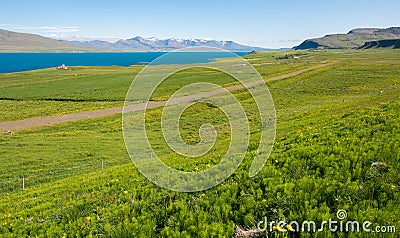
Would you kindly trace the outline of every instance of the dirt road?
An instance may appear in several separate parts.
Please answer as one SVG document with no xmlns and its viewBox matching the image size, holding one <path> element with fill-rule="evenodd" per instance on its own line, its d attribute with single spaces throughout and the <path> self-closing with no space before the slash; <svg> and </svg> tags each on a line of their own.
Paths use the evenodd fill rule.
<svg viewBox="0 0 400 238">
<path fill-rule="evenodd" d="M 15 131 L 35 127 L 48 126 L 52 125 L 71 121 L 75 121 L 94 118 L 98 118 L 120 113 L 124 110 L 121 106 L 117 108 L 112 108 L 86 112 L 76 113 L 64 115 L 39 118 L 24 120 L 5 122 L 0 123 L 0 131 L 11 134 Z M 325 67 L 330 66 L 339 62 L 340 61 L 332 61 L 334 62 L 314 66 L 304 69 L 266 79 L 266 81 L 279 80 L 288 78 L 296 76 L 303 73 Z M 182 97 L 174 101 L 174 103 L 189 102 L 194 99 L 202 98 L 208 96 L 213 96 L 221 91 L 216 90 L 211 92 L 202 93 L 194 95 Z M 125 110 L 132 111 L 144 110 L 146 107 L 146 103 L 139 103 L 125 108 Z M 164 105 L 168 101 L 161 101 L 157 102 L 149 102 L 148 109 L 158 107 Z M 233 91 L 238 90 L 243 88 L 243 85 L 236 85 L 225 88 L 228 90 Z M 249 86 L 254 86 L 250 84 Z"/>
</svg>

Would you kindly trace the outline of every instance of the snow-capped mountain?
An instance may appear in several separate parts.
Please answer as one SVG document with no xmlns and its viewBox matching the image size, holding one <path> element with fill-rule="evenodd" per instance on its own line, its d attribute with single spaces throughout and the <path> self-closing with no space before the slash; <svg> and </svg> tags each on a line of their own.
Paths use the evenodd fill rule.
<svg viewBox="0 0 400 238">
<path fill-rule="evenodd" d="M 149 38 L 145 38 L 138 36 L 130 39 L 123 40 L 119 40 L 114 43 L 109 42 L 105 41 L 96 40 L 92 41 L 63 41 L 76 45 L 91 48 L 113 50 L 140 50 L 159 51 L 163 51 L 174 50 L 187 47 L 213 47 L 220 48 L 232 51 L 243 51 L 266 50 L 260 47 L 255 47 L 243 45 L 230 41 L 207 40 L 203 39 L 177 39 L 173 38 L 165 39 L 161 39 L 153 37 Z"/>
</svg>

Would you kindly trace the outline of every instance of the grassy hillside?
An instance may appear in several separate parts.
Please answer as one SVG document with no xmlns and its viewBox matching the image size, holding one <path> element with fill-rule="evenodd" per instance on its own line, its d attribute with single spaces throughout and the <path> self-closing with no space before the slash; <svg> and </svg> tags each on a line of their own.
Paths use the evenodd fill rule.
<svg viewBox="0 0 400 238">
<path fill-rule="evenodd" d="M 0 52 L 62 52 L 85 51 L 96 51 L 93 49 L 77 46 L 67 43 L 48 38 L 33 34 L 19 33 L 0 29 Z"/>
<path fill-rule="evenodd" d="M 371 49 L 384 48 L 395 49 L 399 49 L 400 47 L 400 39 L 395 39 L 391 40 L 382 40 L 367 42 L 358 49 Z"/>
<path fill-rule="evenodd" d="M 374 225 L 400 227 L 400 178 L 399 174 L 400 108 L 400 50 L 363 52 L 347 51 L 277 53 L 263 52 L 248 56 L 248 60 L 260 71 L 264 78 L 289 72 L 323 62 L 339 60 L 339 63 L 286 79 L 266 82 L 274 99 L 278 120 L 276 141 L 271 155 L 262 171 L 254 178 L 248 178 L 248 171 L 257 147 L 256 143 L 259 136 L 258 119 L 252 98 L 245 89 L 234 92 L 248 114 L 252 132 L 250 147 L 245 160 L 235 174 L 219 186 L 202 192 L 192 193 L 178 193 L 160 188 L 150 182 L 138 172 L 130 161 L 123 142 L 121 123 L 121 115 L 61 124 L 55 126 L 19 131 L 14 135 L 0 134 L 0 232 L 7 237 L 231 237 L 236 226 L 251 230 L 267 215 L 269 221 L 298 221 L 313 220 L 318 223 L 335 217 L 339 209 L 347 210 L 348 220 L 371 221 Z M 38 110 L 40 104 L 55 103 L 61 111 L 82 99 L 79 103 L 120 103 L 133 75 L 138 72 L 139 67 L 77 67 L 63 76 L 50 70 L 0 75 L 5 89 L 0 90 L 1 104 L 14 98 L 20 115 Z M 216 163 L 224 152 L 229 141 L 229 126 L 218 108 L 199 103 L 183 113 L 181 133 L 184 139 L 190 142 L 198 142 L 197 127 L 206 122 L 212 123 L 218 131 L 218 141 L 209 154 L 198 159 L 181 158 L 167 148 L 161 135 L 159 121 L 163 108 L 152 108 L 146 116 L 149 120 L 148 130 L 152 145 L 162 156 L 162 160 L 173 167 L 187 171 L 204 170 Z M 398 233 L 332 233 L 327 231 L 311 233 L 280 232 L 277 226 L 275 231 L 269 232 L 269 237 L 377 237 L 398 237 Z M 177 86 L 196 81 L 199 72 L 195 68 L 170 77 L 153 99 L 160 100 L 174 92 Z M 226 85 L 234 82 L 213 72 L 201 71 L 216 83 Z M 26 178 L 26 190 L 21 192 L 21 176 Z M 35 104 L 38 108 L 21 107 L 18 103 Z M 84 80 L 74 75 L 79 72 L 87 74 Z M 59 103 L 50 98 L 69 99 Z M 101 170 L 101 161 L 105 162 L 105 169 Z M 67 87 L 63 92 L 57 87 Z M 45 115 L 59 113 L 55 110 Z M 2 117 L 11 119 L 16 115 Z"/>
<path fill-rule="evenodd" d="M 394 31 L 389 29 L 397 29 L 399 28 L 377 29 L 370 29 L 355 29 L 346 34 L 335 34 L 327 35 L 321 38 L 310 39 L 305 41 L 300 45 L 295 47 L 296 50 L 319 48 L 328 49 L 356 49 L 362 46 L 367 42 L 382 40 L 396 39 L 400 39 L 400 35 L 398 31 Z"/>
</svg>

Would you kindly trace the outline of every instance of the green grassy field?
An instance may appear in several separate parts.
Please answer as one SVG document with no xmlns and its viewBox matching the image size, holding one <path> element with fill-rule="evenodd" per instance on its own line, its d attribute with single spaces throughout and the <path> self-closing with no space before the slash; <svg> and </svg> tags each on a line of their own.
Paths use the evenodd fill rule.
<svg viewBox="0 0 400 238">
<path fill-rule="evenodd" d="M 127 89 L 131 83 L 134 76 L 142 67 L 131 66 L 133 67 L 74 67 L 70 70 L 64 71 L 60 71 L 52 69 L 48 69 L 0 75 L 1 84 L 0 89 L 1 110 L 8 112 L 1 115 L 0 121 L 9 121 L 64 114 L 85 111 L 122 106 Z"/>
<path fill-rule="evenodd" d="M 319 223 L 330 218 L 335 219 L 337 210 L 347 210 L 348 220 L 371 221 L 374 225 L 400 227 L 400 170 L 399 166 L 400 152 L 400 51 L 381 51 L 260 52 L 246 57 L 265 79 L 322 63 L 340 60 L 337 64 L 314 70 L 286 79 L 266 82 L 274 100 L 278 121 L 275 145 L 267 163 L 257 176 L 249 179 L 248 171 L 256 151 L 260 134 L 258 113 L 249 92 L 243 89 L 233 92 L 245 109 L 250 122 L 251 138 L 249 149 L 240 168 L 225 182 L 209 190 L 193 193 L 179 193 L 160 188 L 141 175 L 130 161 L 123 140 L 120 114 L 101 118 L 65 123 L 48 127 L 18 131 L 14 135 L 0 134 L 0 233 L 7 237 L 231 237 L 236 226 L 246 229 L 254 228 L 267 216 L 268 220 L 299 221 L 312 220 Z M 71 71 L 42 70 L 0 75 L 1 122 L 121 106 L 131 81 L 142 67 L 73 67 Z M 146 116 L 151 144 L 164 162 L 172 167 L 186 171 L 201 171 L 217 163 L 229 143 L 229 129 L 226 118 L 219 109 L 203 103 L 194 105 L 183 114 L 180 124 L 183 138 L 190 143 L 199 142 L 198 127 L 206 122 L 212 123 L 218 131 L 218 141 L 207 155 L 194 159 L 178 156 L 165 145 L 160 128 L 161 108 L 151 109 Z M 214 71 L 194 69 L 181 72 L 168 79 L 153 96 L 153 100 L 164 100 L 180 87 L 203 78 L 224 86 L 235 84 L 233 80 Z M 269 237 L 398 237 L 398 233 L 357 233 L 329 232 L 303 233 L 269 231 Z M 25 177 L 25 190 L 21 191 L 21 176 Z"/>
<path fill-rule="evenodd" d="M 26 119 L 101 109 L 122 106 L 128 89 L 133 79 L 143 66 L 119 67 L 111 66 L 109 67 L 70 67 L 70 70 L 64 71 L 60 71 L 53 69 L 47 69 L 7 74 L 0 74 L 0 110 L 4 112 L 0 116 L 0 121 L 9 121 Z M 319 63 L 320 60 L 316 57 L 299 61 L 294 59 L 288 60 L 274 60 L 281 54 L 261 53 L 259 54 L 250 56 L 248 60 L 253 63 L 257 69 L 264 78 L 270 77 L 298 70 Z M 235 82 L 229 81 L 219 80 L 218 75 L 206 74 L 201 75 L 195 74 L 190 75 L 186 74 L 180 75 L 186 79 L 183 81 L 178 77 L 171 79 L 169 83 L 160 88 L 153 98 L 153 100 L 164 100 L 181 86 L 190 83 L 195 82 L 200 78 L 205 78 L 204 75 L 211 76 L 221 85 L 235 84 Z"/>
</svg>

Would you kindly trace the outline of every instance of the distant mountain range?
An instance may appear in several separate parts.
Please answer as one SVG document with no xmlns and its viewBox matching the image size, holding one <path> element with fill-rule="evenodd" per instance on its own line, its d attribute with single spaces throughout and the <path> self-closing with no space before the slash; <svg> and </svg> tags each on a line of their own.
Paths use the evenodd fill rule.
<svg viewBox="0 0 400 238">
<path fill-rule="evenodd" d="M 99 40 L 89 41 L 67 41 L 57 40 L 33 34 L 21 33 L 0 29 L 0 52 L 77 52 L 106 51 L 169 51 L 189 47 L 213 47 L 225 49 L 231 51 L 250 51 L 267 50 L 263 48 L 248 46 L 239 44 L 232 41 L 224 41 L 197 39 L 192 40 L 184 39 L 166 39 L 135 37 L 130 39 L 124 40 L 121 39 L 114 43 Z"/>
<path fill-rule="evenodd" d="M 88 41 L 73 41 L 57 40 L 33 34 L 21 33 L 0 29 L 0 52 L 90 52 L 113 51 L 169 51 L 189 47 L 211 47 L 220 48 L 231 51 L 255 51 L 270 50 L 265 48 L 242 45 L 232 41 L 209 40 L 201 39 L 178 39 L 172 38 L 168 39 L 148 38 L 144 38 L 139 36 L 129 39 L 122 39 L 113 43 L 111 42 L 98 40 Z M 360 28 L 354 29 L 345 34 L 333 34 L 318 38 L 306 40 L 292 49 L 296 50 L 311 49 L 360 49 L 383 48 L 400 48 L 400 27 L 385 28 L 387 29 L 371 28 Z"/>
<path fill-rule="evenodd" d="M 294 47 L 295 50 L 312 49 L 358 49 L 373 48 L 371 47 L 362 47 L 365 45 L 372 45 L 367 42 L 375 42 L 385 40 L 400 40 L 400 27 L 392 27 L 384 29 L 374 28 L 360 28 L 354 29 L 350 31 L 346 34 L 337 34 L 327 35 L 321 38 L 309 39 L 303 42 L 298 46 Z M 374 44 L 374 47 L 382 47 L 387 44 Z"/>
<path fill-rule="evenodd" d="M 112 50 L 135 50 L 158 51 L 169 51 L 189 47 L 211 47 L 220 48 L 231 51 L 252 51 L 267 50 L 260 47 L 255 47 L 243 45 L 230 41 L 207 40 L 201 39 L 177 39 L 173 38 L 167 39 L 149 38 L 145 38 L 138 36 L 130 39 L 123 40 L 119 40 L 114 43 L 103 41 L 96 40 L 90 41 L 63 41 L 63 42 L 72 44 L 78 46 L 90 48 Z"/>
</svg>

